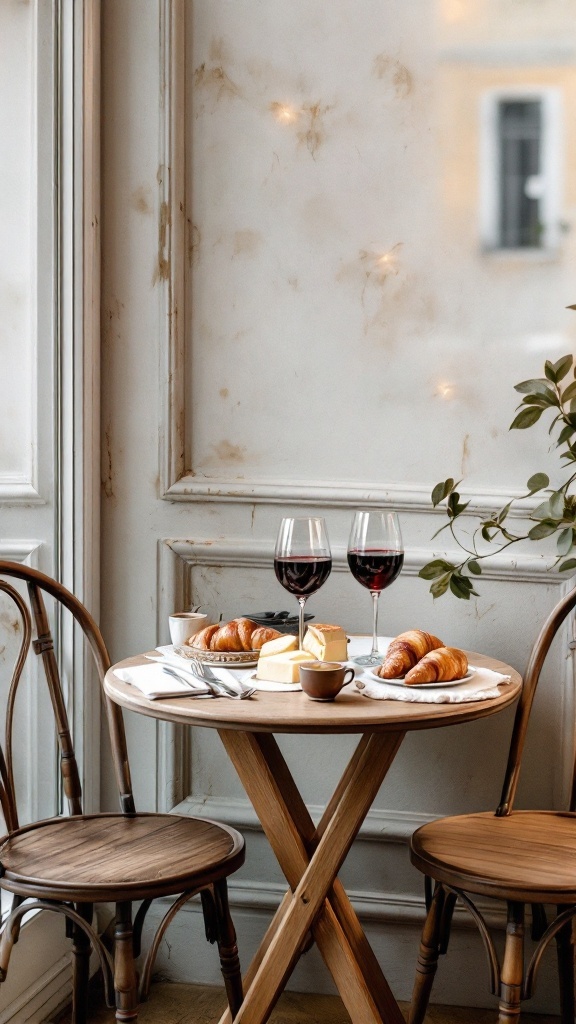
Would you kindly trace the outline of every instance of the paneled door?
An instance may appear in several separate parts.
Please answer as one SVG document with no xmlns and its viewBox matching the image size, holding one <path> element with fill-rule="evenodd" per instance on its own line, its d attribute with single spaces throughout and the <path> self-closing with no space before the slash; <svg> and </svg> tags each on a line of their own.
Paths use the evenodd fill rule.
<svg viewBox="0 0 576 1024">
<path fill-rule="evenodd" d="M 98 286 L 97 167 L 94 128 L 98 91 L 99 3 L 68 0 L 8 0 L 0 5 L 0 303 L 2 312 L 0 328 L 0 557 L 28 564 L 60 579 L 98 612 L 98 489 L 94 488 L 97 394 L 98 305 L 92 299 Z M 16 946 L 7 981 L 0 988 L 0 1023 L 44 1021 L 69 991 L 70 965 L 61 919 L 41 913 L 25 922 L 26 940 Z M 16 710 L 15 776 L 25 809 L 22 822 L 61 812 L 55 736 L 45 735 L 42 722 L 50 720 L 48 695 L 30 657 Z M 83 680 L 83 652 L 73 633 L 63 635 L 63 669 L 88 807 L 96 808 L 99 797 L 99 695 L 90 693 L 90 679 Z M 19 640 L 7 602 L 0 601 L 0 698 L 5 699 Z"/>
</svg>

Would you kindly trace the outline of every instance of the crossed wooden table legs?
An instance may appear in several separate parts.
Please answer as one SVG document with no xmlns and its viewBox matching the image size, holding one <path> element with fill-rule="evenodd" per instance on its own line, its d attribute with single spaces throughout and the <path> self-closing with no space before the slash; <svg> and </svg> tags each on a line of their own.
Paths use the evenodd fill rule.
<svg viewBox="0 0 576 1024">
<path fill-rule="evenodd" d="M 265 1024 L 301 953 L 306 950 L 310 931 L 336 984 L 353 1024 L 403 1024 L 403 1017 L 343 887 L 337 875 L 404 738 L 404 732 L 364 733 L 317 827 L 315 827 L 273 735 L 221 729 L 220 736 L 249 797 L 290 887 L 275 915 L 244 979 L 245 998 L 233 1024 Z M 232 1024 L 229 1010 L 223 1016 L 219 1024 Z"/>
</svg>

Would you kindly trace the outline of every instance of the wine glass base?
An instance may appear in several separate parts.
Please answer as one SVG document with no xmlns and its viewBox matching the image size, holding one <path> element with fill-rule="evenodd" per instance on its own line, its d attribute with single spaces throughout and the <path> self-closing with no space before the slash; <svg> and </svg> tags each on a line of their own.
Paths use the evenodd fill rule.
<svg viewBox="0 0 576 1024">
<path fill-rule="evenodd" d="M 374 655 L 371 654 L 352 658 L 351 661 L 355 664 L 362 667 L 376 666 L 382 663 L 384 656 L 380 654 Z"/>
</svg>

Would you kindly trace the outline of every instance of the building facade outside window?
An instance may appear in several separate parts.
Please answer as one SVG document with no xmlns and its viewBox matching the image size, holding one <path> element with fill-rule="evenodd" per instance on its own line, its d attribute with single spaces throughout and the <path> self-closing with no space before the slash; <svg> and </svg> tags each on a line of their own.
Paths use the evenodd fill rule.
<svg viewBox="0 0 576 1024">
<path fill-rule="evenodd" d="M 481 107 L 481 191 L 480 204 L 482 245 L 486 251 L 554 251 L 558 247 L 561 229 L 560 216 L 560 100 L 558 92 L 552 89 L 533 90 L 528 88 L 509 91 L 492 90 L 483 96 Z"/>
</svg>

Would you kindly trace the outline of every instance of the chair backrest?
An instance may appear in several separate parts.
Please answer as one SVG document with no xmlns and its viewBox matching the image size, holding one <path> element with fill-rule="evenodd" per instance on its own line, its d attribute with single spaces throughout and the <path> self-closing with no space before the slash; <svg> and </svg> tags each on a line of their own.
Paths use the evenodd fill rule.
<svg viewBox="0 0 576 1024">
<path fill-rule="evenodd" d="M 103 687 L 104 676 L 110 665 L 109 655 L 99 629 L 89 612 L 74 595 L 56 581 L 38 571 L 18 563 L 0 560 L 0 591 L 14 602 L 22 625 L 19 648 L 7 694 L 4 746 L 0 746 L 0 802 L 8 833 L 19 827 L 14 774 L 13 738 L 15 700 L 23 669 L 31 646 L 34 652 L 42 661 L 58 737 L 60 768 L 64 793 L 70 814 L 82 814 L 82 790 L 54 643 L 44 600 L 45 592 L 59 605 L 67 609 L 81 629 L 92 652 L 99 679 L 109 726 L 115 770 L 120 796 L 120 806 L 125 813 L 135 813 L 128 761 L 126 741 L 121 709 L 106 697 Z M 12 583 L 6 577 L 26 582 L 28 603 Z"/>
<path fill-rule="evenodd" d="M 516 713 L 504 782 L 500 802 L 496 812 L 497 816 L 505 816 L 511 812 L 517 788 L 526 734 L 534 697 L 544 662 L 556 634 L 563 623 L 576 604 L 576 587 L 566 595 L 555 607 L 544 624 L 531 652 Z M 576 777 L 573 769 L 570 804 L 570 811 L 576 810 Z"/>
</svg>

